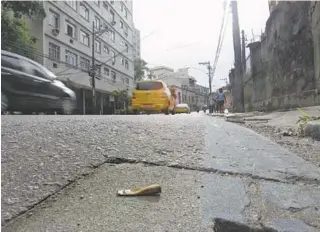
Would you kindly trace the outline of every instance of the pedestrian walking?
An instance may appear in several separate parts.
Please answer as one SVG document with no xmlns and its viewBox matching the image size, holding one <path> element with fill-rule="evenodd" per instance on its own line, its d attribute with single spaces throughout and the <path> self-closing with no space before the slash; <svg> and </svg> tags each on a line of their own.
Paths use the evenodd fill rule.
<svg viewBox="0 0 320 232">
<path fill-rule="evenodd" d="M 224 89 L 220 88 L 218 94 L 217 92 L 216 98 L 217 102 L 218 110 L 220 113 L 223 113 L 224 109 L 225 97 L 225 93 L 224 95 L 223 90 Z"/>
</svg>

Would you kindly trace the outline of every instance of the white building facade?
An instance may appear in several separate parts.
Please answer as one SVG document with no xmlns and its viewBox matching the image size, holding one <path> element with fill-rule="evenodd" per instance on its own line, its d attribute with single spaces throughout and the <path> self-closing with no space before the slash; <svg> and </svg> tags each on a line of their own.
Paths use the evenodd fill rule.
<svg viewBox="0 0 320 232">
<path fill-rule="evenodd" d="M 154 79 L 162 80 L 169 86 L 176 88 L 177 99 L 179 103 L 186 103 L 190 106 L 191 110 L 195 110 L 200 107 L 207 105 L 207 101 L 209 92 L 209 88 L 196 84 L 196 79 L 188 74 L 188 69 L 179 69 L 175 72 L 171 68 L 163 66 L 159 66 L 151 69 L 150 70 Z"/>
<path fill-rule="evenodd" d="M 109 107 L 111 98 L 108 94 L 117 89 L 126 89 L 130 91 L 134 85 L 133 44 L 133 34 L 134 32 L 132 10 L 132 1 L 44 1 L 43 4 L 47 17 L 42 21 L 33 19 L 30 23 L 31 34 L 37 39 L 37 50 L 44 54 L 43 63 L 46 67 L 52 71 L 63 81 L 77 90 L 78 107 L 82 113 L 86 114 L 86 109 L 92 108 L 92 103 L 91 78 L 88 71 L 92 68 L 92 40 L 93 28 L 95 32 L 95 49 L 94 53 L 96 68 L 96 75 L 98 78 L 95 82 L 97 94 L 97 105 L 101 107 L 104 113 L 104 107 Z"/>
<path fill-rule="evenodd" d="M 137 58 L 141 58 L 141 44 L 140 31 L 134 27 L 133 30 L 133 58 L 135 59 Z"/>
</svg>

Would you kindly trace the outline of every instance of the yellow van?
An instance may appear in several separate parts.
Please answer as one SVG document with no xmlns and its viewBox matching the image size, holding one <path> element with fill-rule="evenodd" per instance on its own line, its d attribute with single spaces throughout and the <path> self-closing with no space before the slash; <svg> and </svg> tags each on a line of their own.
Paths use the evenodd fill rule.
<svg viewBox="0 0 320 232">
<path fill-rule="evenodd" d="M 137 113 L 141 111 L 152 112 L 161 112 L 167 114 L 174 113 L 176 101 L 175 100 L 166 84 L 160 80 L 147 80 L 145 81 L 141 81 L 136 83 L 136 87 L 133 92 L 132 103 L 133 110 Z"/>
</svg>

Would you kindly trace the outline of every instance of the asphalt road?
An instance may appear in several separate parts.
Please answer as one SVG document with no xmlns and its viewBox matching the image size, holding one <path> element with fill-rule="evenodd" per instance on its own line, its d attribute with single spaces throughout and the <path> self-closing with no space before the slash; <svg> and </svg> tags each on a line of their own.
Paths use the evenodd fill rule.
<svg viewBox="0 0 320 232">
<path fill-rule="evenodd" d="M 202 113 L 195 113 L 188 115 L 83 116 L 2 116 L 2 165 L 2 231 L 212 231 L 213 218 L 220 218 L 257 226 L 262 224 L 280 231 L 295 231 L 299 232 L 320 231 L 320 169 L 311 163 L 305 161 L 271 141 L 246 128 L 227 122 L 220 118 L 207 117 Z M 155 183 L 162 185 L 162 193 L 160 197 L 145 197 L 125 198 L 117 197 L 115 193 L 119 189 L 148 185 Z"/>
</svg>

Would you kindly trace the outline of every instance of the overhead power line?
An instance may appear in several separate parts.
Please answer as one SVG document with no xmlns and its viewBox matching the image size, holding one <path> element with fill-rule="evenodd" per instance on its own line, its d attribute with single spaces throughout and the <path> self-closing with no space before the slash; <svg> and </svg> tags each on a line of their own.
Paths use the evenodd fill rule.
<svg viewBox="0 0 320 232">
<path fill-rule="evenodd" d="M 219 38 L 217 47 L 214 61 L 213 66 L 212 72 L 211 79 L 213 79 L 218 62 L 220 56 L 221 50 L 223 43 L 226 30 L 228 22 L 229 14 L 230 12 L 227 7 L 227 1 L 224 1 L 224 11 L 222 20 L 219 34 Z M 211 81 L 212 83 L 212 80 Z"/>
<path fill-rule="evenodd" d="M 14 48 L 21 51 L 22 52 L 18 54 L 21 55 L 25 55 L 25 53 L 30 55 L 33 57 L 27 57 L 39 62 L 38 59 L 39 58 L 44 58 L 55 62 L 61 64 L 66 65 L 70 65 L 65 62 L 56 60 L 49 57 L 50 56 L 36 51 L 33 47 L 25 47 L 27 46 L 22 47 L 21 44 L 7 40 L 6 42 L 5 40 L 6 45 L 8 45 L 12 48 Z M 110 84 L 126 84 L 122 81 L 114 81 L 110 79 L 104 78 L 102 80 Z M 80 71 L 86 73 L 89 71 L 87 70 L 82 70 Z M 66 75 L 71 75 L 75 73 L 66 73 L 68 74 L 63 74 Z M 73 68 L 74 70 L 74 67 Z"/>
<path fill-rule="evenodd" d="M 112 57 L 106 61 L 101 63 L 100 65 L 99 63 L 99 67 L 101 64 L 101 66 L 106 64 L 110 61 L 115 58 L 119 55 L 123 55 L 123 51 L 124 53 L 127 49 L 127 48 L 125 49 L 124 50 L 119 52 Z M 154 31 L 150 33 L 141 39 L 141 41 L 145 40 L 147 38 L 156 32 Z M 68 68 L 62 71 L 63 72 L 67 71 L 73 68 L 71 67 L 72 68 Z M 72 74 L 75 74 L 80 73 L 78 72 L 74 73 Z M 131 47 L 133 47 L 132 44 Z M 60 73 L 56 74 L 59 75 L 59 74 Z M 100 62 L 99 60 L 98 62 Z"/>
</svg>

